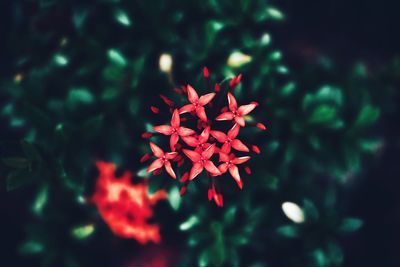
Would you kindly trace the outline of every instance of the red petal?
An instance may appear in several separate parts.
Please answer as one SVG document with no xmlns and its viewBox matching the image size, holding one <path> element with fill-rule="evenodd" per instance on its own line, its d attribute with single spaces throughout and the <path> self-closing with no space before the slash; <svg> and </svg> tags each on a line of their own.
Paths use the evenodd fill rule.
<svg viewBox="0 0 400 267">
<path fill-rule="evenodd" d="M 175 179 L 176 179 L 176 176 L 174 170 L 173 170 L 170 162 L 169 161 L 165 161 L 164 165 L 165 169 L 170 176 Z"/>
<path fill-rule="evenodd" d="M 145 132 L 142 134 L 142 138 L 143 138 L 147 139 L 152 137 L 154 135 L 150 132 Z"/>
<path fill-rule="evenodd" d="M 202 144 L 207 142 L 209 137 L 210 132 L 210 128 L 208 125 L 202 132 L 198 138 L 199 142 L 200 143 Z"/>
<path fill-rule="evenodd" d="M 229 171 L 231 175 L 237 183 L 240 189 L 242 189 L 243 185 L 243 183 L 242 183 L 238 169 L 238 167 L 234 165 L 232 165 L 229 167 Z"/>
<path fill-rule="evenodd" d="M 184 182 L 188 180 L 189 176 L 189 172 L 185 172 L 187 173 L 184 173 L 180 180 L 182 182 Z"/>
<path fill-rule="evenodd" d="M 258 104 L 252 103 L 251 104 L 245 105 L 240 106 L 238 109 L 238 113 L 242 116 L 249 114 L 252 110 L 256 108 Z"/>
<path fill-rule="evenodd" d="M 215 120 L 220 121 L 227 120 L 231 120 L 235 117 L 234 116 L 232 112 L 227 112 L 223 113 L 216 117 Z"/>
<path fill-rule="evenodd" d="M 218 168 L 220 170 L 221 174 L 225 173 L 228 169 L 228 164 L 226 163 L 221 164 Z"/>
<path fill-rule="evenodd" d="M 204 166 L 205 169 L 213 175 L 221 175 L 221 173 L 217 167 L 215 166 L 213 162 L 208 160 L 209 161 L 205 161 Z"/>
<path fill-rule="evenodd" d="M 213 187 L 210 187 L 208 190 L 208 199 L 209 201 L 214 197 L 215 193 L 215 191 Z"/>
<path fill-rule="evenodd" d="M 248 161 L 250 158 L 250 156 L 246 156 L 242 157 L 234 158 L 232 161 L 232 163 L 236 165 L 241 164 Z"/>
<path fill-rule="evenodd" d="M 159 113 L 159 108 L 155 107 L 156 106 L 151 106 L 150 108 L 152 112 L 156 114 Z"/>
<path fill-rule="evenodd" d="M 231 89 L 233 89 L 241 82 L 242 74 L 238 74 L 240 75 L 236 76 L 230 80 L 230 81 L 229 85 Z"/>
<path fill-rule="evenodd" d="M 204 159 L 208 159 L 214 154 L 215 148 L 215 144 L 212 144 L 212 145 L 208 147 L 205 151 L 203 151 L 201 155 Z"/>
<path fill-rule="evenodd" d="M 192 103 L 193 103 L 199 100 L 197 93 L 193 87 L 191 85 L 187 85 L 188 97 L 189 101 Z"/>
<path fill-rule="evenodd" d="M 215 97 L 215 93 L 211 93 L 201 96 L 198 103 L 203 106 L 207 104 Z"/>
<path fill-rule="evenodd" d="M 251 173 L 251 168 L 248 166 L 247 166 L 244 168 L 246 173 L 250 175 Z"/>
<path fill-rule="evenodd" d="M 174 128 L 178 128 L 180 125 L 180 117 L 178 109 L 175 109 L 172 116 L 171 121 L 171 126 Z"/>
<path fill-rule="evenodd" d="M 203 165 L 200 163 L 194 163 L 192 168 L 190 172 L 189 180 L 192 180 L 203 171 Z"/>
<path fill-rule="evenodd" d="M 176 150 L 175 146 L 178 142 L 179 138 L 179 135 L 176 133 L 175 133 L 171 135 L 170 140 L 170 145 L 171 151 L 175 151 Z"/>
<path fill-rule="evenodd" d="M 182 158 L 183 159 L 179 160 L 177 166 L 180 167 L 184 164 L 185 160 Z"/>
<path fill-rule="evenodd" d="M 222 162 L 228 162 L 230 159 L 228 155 L 228 154 L 221 152 L 219 154 L 219 161 Z"/>
<path fill-rule="evenodd" d="M 225 142 L 221 148 L 221 152 L 224 153 L 228 154 L 231 150 L 231 144 L 230 142 L 226 142 L 226 144 Z"/>
<path fill-rule="evenodd" d="M 206 115 L 204 107 L 200 106 L 199 105 L 196 109 L 196 114 L 198 117 L 200 119 L 205 122 L 207 122 L 207 115 Z"/>
<path fill-rule="evenodd" d="M 181 114 L 189 112 L 192 112 L 195 108 L 193 104 L 189 104 L 187 105 L 186 105 L 179 109 L 179 113 Z"/>
<path fill-rule="evenodd" d="M 148 160 L 149 158 L 150 160 L 151 155 L 148 153 L 147 153 L 141 157 L 140 162 L 141 163 L 142 163 Z"/>
<path fill-rule="evenodd" d="M 175 159 L 175 157 L 179 154 L 176 152 L 168 152 L 166 153 L 165 154 L 165 158 L 169 160 L 171 160 Z"/>
<path fill-rule="evenodd" d="M 161 168 L 163 165 L 163 161 L 162 159 L 158 159 L 154 161 L 153 161 L 149 167 L 148 166 L 147 172 L 152 172 L 157 169 Z"/>
<path fill-rule="evenodd" d="M 216 83 L 214 89 L 216 93 L 217 91 L 217 94 L 220 90 L 220 84 Z"/>
<path fill-rule="evenodd" d="M 160 95 L 161 99 L 169 106 L 171 107 L 174 106 L 174 102 L 168 98 L 163 95 Z"/>
<path fill-rule="evenodd" d="M 249 152 L 249 148 L 245 145 L 238 139 L 234 139 L 233 141 L 232 139 L 231 145 L 233 148 L 239 151 L 245 152 Z"/>
<path fill-rule="evenodd" d="M 233 111 L 237 110 L 237 103 L 235 98 L 229 91 L 228 94 L 228 102 L 229 108 L 232 112 Z"/>
<path fill-rule="evenodd" d="M 203 72 L 203 74 L 205 78 L 209 78 L 209 71 L 207 67 L 204 67 Z"/>
<path fill-rule="evenodd" d="M 183 149 L 184 154 L 193 162 L 197 162 L 200 161 L 201 157 L 202 156 L 198 153 L 194 151 L 186 149 Z"/>
<path fill-rule="evenodd" d="M 158 169 L 157 169 L 153 171 L 153 175 L 159 175 L 162 171 L 162 169 L 160 168 Z"/>
<path fill-rule="evenodd" d="M 192 147 L 197 147 L 198 143 L 198 142 L 197 138 L 196 138 L 192 136 L 183 136 L 182 139 L 186 144 Z"/>
<path fill-rule="evenodd" d="M 234 139 L 236 138 L 238 134 L 240 129 L 240 125 L 236 124 L 229 130 L 227 135 L 229 139 Z"/>
<path fill-rule="evenodd" d="M 185 193 L 187 188 L 187 184 L 186 184 L 182 186 L 180 190 L 180 196 L 182 197 Z"/>
<path fill-rule="evenodd" d="M 223 196 L 220 194 L 214 194 L 214 200 L 217 205 L 217 206 L 222 207 L 223 207 Z"/>
<path fill-rule="evenodd" d="M 240 116 L 237 116 L 234 118 L 236 123 L 240 125 L 242 127 L 246 126 L 245 125 L 245 121 L 244 118 Z"/>
<path fill-rule="evenodd" d="M 157 126 L 154 126 L 153 129 L 155 131 L 161 133 L 165 135 L 171 135 L 172 133 L 172 127 L 168 125 L 161 125 Z"/>
<path fill-rule="evenodd" d="M 212 130 L 214 131 L 210 131 L 210 134 L 216 139 L 217 139 L 218 142 L 223 143 L 227 141 L 227 135 L 224 133 L 220 131 Z"/>
<path fill-rule="evenodd" d="M 159 147 L 155 144 L 151 142 L 150 143 L 150 147 L 153 153 L 156 157 L 160 158 L 164 156 L 164 151 Z"/>
<path fill-rule="evenodd" d="M 260 154 L 260 150 L 258 146 L 254 145 L 253 144 L 252 149 L 255 153 Z"/>
<path fill-rule="evenodd" d="M 196 133 L 194 130 L 184 127 L 180 127 L 178 130 L 178 134 L 181 136 L 187 136 L 192 135 Z"/>
<path fill-rule="evenodd" d="M 266 130 L 266 126 L 262 123 L 258 123 L 257 122 L 256 127 L 262 130 Z"/>
</svg>

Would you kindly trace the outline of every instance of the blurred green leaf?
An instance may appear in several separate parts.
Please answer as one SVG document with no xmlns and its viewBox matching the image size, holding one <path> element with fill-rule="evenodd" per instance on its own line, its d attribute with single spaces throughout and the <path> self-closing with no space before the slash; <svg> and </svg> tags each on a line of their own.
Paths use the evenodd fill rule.
<svg viewBox="0 0 400 267">
<path fill-rule="evenodd" d="M 363 221 L 357 218 L 346 218 L 344 219 L 343 219 L 339 227 L 339 231 L 344 233 L 357 231 L 357 230 L 361 228 L 363 224 Z"/>
<path fill-rule="evenodd" d="M 321 105 L 316 108 L 315 108 L 310 117 L 309 120 L 310 123 L 316 123 L 314 124 L 325 123 L 331 121 L 336 117 L 337 113 L 337 112 L 336 108 L 330 105 Z"/>
<path fill-rule="evenodd" d="M 7 157 L 1 159 L 4 164 L 10 167 L 20 169 L 24 169 L 29 167 L 30 166 L 30 162 L 28 159 L 21 157 Z"/>
<path fill-rule="evenodd" d="M 178 210 L 179 209 L 182 198 L 181 198 L 179 189 L 176 187 L 172 187 L 169 192 L 168 195 L 168 199 L 169 203 L 174 210 Z"/>
<path fill-rule="evenodd" d="M 299 236 L 299 232 L 297 227 L 294 225 L 285 225 L 277 228 L 277 230 L 276 230 L 278 234 L 288 238 L 295 238 Z"/>
<path fill-rule="evenodd" d="M 125 10 L 119 9 L 115 11 L 114 16 L 117 21 L 121 24 L 125 26 L 129 26 L 131 25 L 131 21 L 128 15 Z"/>
<path fill-rule="evenodd" d="M 127 65 L 127 61 L 121 52 L 115 49 L 109 49 L 107 55 L 108 53 L 108 56 L 111 61 L 112 62 L 117 65 L 123 67 Z"/>
<path fill-rule="evenodd" d="M 67 101 L 69 105 L 73 108 L 80 104 L 89 104 L 93 103 L 94 99 L 94 97 L 88 88 L 80 87 L 76 88 L 71 88 L 68 93 Z"/>
<path fill-rule="evenodd" d="M 354 124 L 354 128 L 361 128 L 371 126 L 379 117 L 380 113 L 380 109 L 378 107 L 370 106 L 372 105 L 367 105 L 362 108 L 357 117 Z"/>
<path fill-rule="evenodd" d="M 39 152 L 32 143 L 29 142 L 25 140 L 21 140 L 21 145 L 24 152 L 27 157 L 32 160 L 39 161 L 41 160 L 41 157 Z"/>
<path fill-rule="evenodd" d="M 7 177 L 7 184 L 6 182 L 7 191 L 10 191 L 26 185 L 33 181 L 33 176 L 31 172 L 29 172 L 25 169 L 21 169 L 10 172 Z"/>
<path fill-rule="evenodd" d="M 36 254 L 40 253 L 44 251 L 44 247 L 41 243 L 34 241 L 28 241 L 26 242 L 20 246 L 19 251 L 20 253 L 25 254 Z"/>
<path fill-rule="evenodd" d="M 73 228 L 71 232 L 73 236 L 77 239 L 85 239 L 92 235 L 95 229 L 94 225 L 92 224 L 86 224 L 88 225 L 78 226 L 74 228 Z"/>
<path fill-rule="evenodd" d="M 47 185 L 43 185 L 37 195 L 33 203 L 32 209 L 35 214 L 40 215 L 41 215 L 42 211 L 48 200 L 48 187 Z"/>
</svg>

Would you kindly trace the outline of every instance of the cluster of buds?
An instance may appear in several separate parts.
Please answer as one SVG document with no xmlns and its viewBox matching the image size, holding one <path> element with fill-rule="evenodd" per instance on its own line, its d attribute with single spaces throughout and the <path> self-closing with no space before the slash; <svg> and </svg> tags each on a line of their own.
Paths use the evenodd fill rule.
<svg viewBox="0 0 400 267">
<path fill-rule="evenodd" d="M 238 105 L 233 94 L 234 90 L 241 81 L 241 74 L 231 79 L 226 89 L 222 91 L 222 84 L 216 83 L 213 92 L 200 96 L 191 85 L 184 86 L 175 89 L 175 92 L 183 96 L 187 96 L 188 104 L 177 106 L 174 101 L 162 95 L 161 98 L 168 107 L 170 116 L 170 124 L 153 126 L 154 132 L 146 132 L 142 136 L 149 139 L 154 136 L 163 135 L 169 137 L 169 148 L 170 152 L 166 152 L 153 142 L 150 141 L 150 149 L 156 158 L 146 170 L 156 175 L 165 170 L 172 178 L 176 179 L 179 172 L 182 185 L 180 195 L 184 194 L 189 183 L 204 171 L 207 175 L 209 180 L 208 199 L 213 200 L 219 206 L 223 206 L 223 198 L 218 186 L 217 178 L 229 173 L 236 182 L 241 190 L 243 185 L 238 166 L 250 160 L 250 148 L 255 153 L 259 154 L 260 150 L 257 146 L 243 142 L 238 137 L 240 130 L 246 126 L 246 118 L 258 105 L 257 101 L 244 105 Z M 208 69 L 204 68 L 204 76 L 207 86 L 211 88 L 210 75 Z M 262 130 L 267 128 L 261 123 L 254 123 L 250 125 Z M 151 109 L 153 113 L 160 114 L 160 108 L 152 105 Z M 141 160 L 143 162 L 149 159 L 151 155 L 146 153 Z M 246 173 L 251 174 L 250 167 L 244 166 Z M 185 165 L 186 161 L 190 163 Z"/>
</svg>

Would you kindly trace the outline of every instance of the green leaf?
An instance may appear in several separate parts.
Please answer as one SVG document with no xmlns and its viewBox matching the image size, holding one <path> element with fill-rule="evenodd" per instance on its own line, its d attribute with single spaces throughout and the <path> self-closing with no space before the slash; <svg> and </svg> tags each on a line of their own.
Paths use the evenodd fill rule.
<svg viewBox="0 0 400 267">
<path fill-rule="evenodd" d="M 67 101 L 69 105 L 73 108 L 80 104 L 85 104 L 87 105 L 93 103 L 94 99 L 94 97 L 88 88 L 82 87 L 79 87 L 75 88 L 71 88 L 68 93 Z"/>
<path fill-rule="evenodd" d="M 361 219 L 355 218 L 347 218 L 343 219 L 339 227 L 339 231 L 344 233 L 357 231 L 357 230 L 361 228 L 363 224 L 363 222 Z"/>
<path fill-rule="evenodd" d="M 115 49 L 109 49 L 107 53 L 109 58 L 111 61 L 112 62 L 117 65 L 123 67 L 127 65 L 127 61 L 121 52 Z"/>
<path fill-rule="evenodd" d="M 7 157 L 1 159 L 4 164 L 10 167 L 20 169 L 24 169 L 29 167 L 30 163 L 31 162 L 27 159 L 22 157 Z"/>
<path fill-rule="evenodd" d="M 34 241 L 28 241 L 26 242 L 20 246 L 19 251 L 20 253 L 25 254 L 37 254 L 43 252 L 44 248 L 44 247 L 41 243 Z"/>
<path fill-rule="evenodd" d="M 72 229 L 71 234 L 77 239 L 85 239 L 92 235 L 95 229 L 94 225 L 93 224 L 89 224 L 87 225 L 79 226 Z"/>
<path fill-rule="evenodd" d="M 119 9 L 115 11 L 114 16 L 117 21 L 121 24 L 125 26 L 130 26 L 131 24 L 131 23 L 130 19 L 128 15 L 124 10 Z"/>
<path fill-rule="evenodd" d="M 370 106 L 372 105 L 367 105 L 363 107 L 359 113 L 354 124 L 354 127 L 357 128 L 361 128 L 371 126 L 379 117 L 380 113 L 380 109 L 378 107 Z"/>
<path fill-rule="evenodd" d="M 329 122 L 336 118 L 337 112 L 336 108 L 330 105 L 320 105 L 313 111 L 309 119 L 310 124 L 311 123 L 315 123 L 316 124 Z"/>
<path fill-rule="evenodd" d="M 294 92 L 296 88 L 296 84 L 293 82 L 288 82 L 287 84 L 282 87 L 280 94 L 285 97 L 290 95 Z"/>
<path fill-rule="evenodd" d="M 25 140 L 21 140 L 21 146 L 26 156 L 30 159 L 36 161 L 41 161 L 42 158 L 41 157 L 39 152 L 32 143 L 29 142 Z"/>
<path fill-rule="evenodd" d="M 278 234 L 288 238 L 295 238 L 299 236 L 299 232 L 297 227 L 294 225 L 283 225 L 285 226 L 281 226 L 276 230 Z"/>
<path fill-rule="evenodd" d="M 184 222 L 180 224 L 179 229 L 182 231 L 186 231 L 190 229 L 194 226 L 198 224 L 199 222 L 199 220 L 197 216 L 193 215 L 189 218 L 189 219 Z"/>
<path fill-rule="evenodd" d="M 68 58 L 64 55 L 60 54 L 55 54 L 53 58 L 53 60 L 55 63 L 57 65 L 61 67 L 66 66 L 69 62 Z"/>
<path fill-rule="evenodd" d="M 209 258 L 209 254 L 208 250 L 204 250 L 200 255 L 198 261 L 198 263 L 199 267 L 204 267 L 208 266 L 210 257 Z"/>
<path fill-rule="evenodd" d="M 48 186 L 46 185 L 44 185 L 40 190 L 37 195 L 33 203 L 32 210 L 35 214 L 40 215 L 41 215 L 42 211 L 48 200 Z"/>
<path fill-rule="evenodd" d="M 26 185 L 33 181 L 33 174 L 25 169 L 21 169 L 23 170 L 17 170 L 10 172 L 8 176 L 7 177 L 6 188 L 7 186 L 7 191 L 10 191 Z"/>
<path fill-rule="evenodd" d="M 181 200 L 183 198 L 181 198 L 179 189 L 177 187 L 174 187 L 169 191 L 168 195 L 168 199 L 169 203 L 174 210 L 178 210 L 180 206 Z"/>
</svg>

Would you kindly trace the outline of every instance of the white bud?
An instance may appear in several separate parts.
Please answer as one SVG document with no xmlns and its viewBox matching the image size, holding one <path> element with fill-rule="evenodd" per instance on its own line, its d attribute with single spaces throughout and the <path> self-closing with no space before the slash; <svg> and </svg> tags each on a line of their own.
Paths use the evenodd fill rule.
<svg viewBox="0 0 400 267">
<path fill-rule="evenodd" d="M 290 202 L 284 202 L 282 205 L 282 209 L 285 215 L 291 220 L 296 223 L 303 223 L 305 220 L 304 212 L 303 211 L 297 204 Z"/>
<path fill-rule="evenodd" d="M 228 66 L 235 68 L 241 67 L 241 66 L 250 62 L 251 62 L 252 58 L 252 57 L 239 51 L 238 51 L 231 53 L 227 61 Z"/>
<path fill-rule="evenodd" d="M 173 60 L 171 55 L 166 53 L 162 53 L 159 60 L 159 66 L 161 71 L 163 72 L 170 73 L 172 68 Z"/>
</svg>

